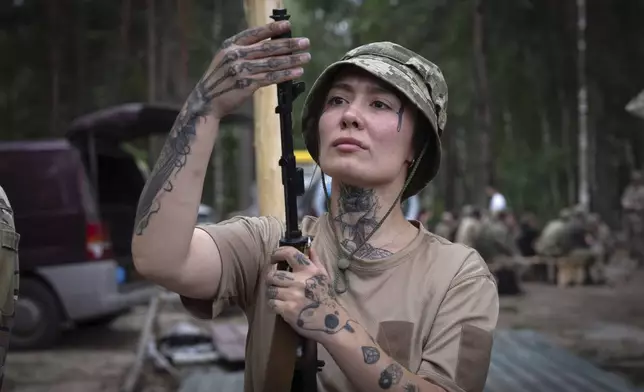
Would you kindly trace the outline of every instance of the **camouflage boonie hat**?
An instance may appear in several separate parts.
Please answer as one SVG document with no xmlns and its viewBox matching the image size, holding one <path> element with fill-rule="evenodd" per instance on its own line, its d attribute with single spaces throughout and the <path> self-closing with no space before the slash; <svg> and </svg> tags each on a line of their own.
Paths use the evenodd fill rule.
<svg viewBox="0 0 644 392">
<path fill-rule="evenodd" d="M 351 50 L 344 55 L 342 59 L 328 66 L 315 81 L 305 100 L 301 120 L 304 141 L 309 152 L 317 163 L 319 151 L 318 140 L 318 122 L 330 84 L 339 70 L 347 65 L 357 66 L 389 84 L 409 99 L 420 111 L 427 122 L 424 126 L 430 134 L 428 148 L 420 162 L 416 162 L 418 168 L 402 196 L 402 201 L 414 195 L 424 188 L 438 173 L 441 160 L 441 145 L 440 138 L 443 132 L 447 118 L 448 89 L 442 72 L 435 64 L 407 48 L 391 42 L 377 42 L 364 45 Z"/>
</svg>

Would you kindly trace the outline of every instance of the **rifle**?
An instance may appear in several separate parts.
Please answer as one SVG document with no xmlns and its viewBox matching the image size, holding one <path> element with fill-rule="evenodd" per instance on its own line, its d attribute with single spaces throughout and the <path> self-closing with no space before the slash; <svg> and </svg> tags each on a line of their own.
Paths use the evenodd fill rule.
<svg viewBox="0 0 644 392">
<path fill-rule="evenodd" d="M 285 392 L 290 384 L 290 392 L 317 392 L 317 373 L 324 365 L 323 361 L 317 361 L 317 341 L 301 338 L 281 317 L 277 317 L 275 325 L 266 372 L 264 391 Z M 299 226 L 297 202 L 297 197 L 303 195 L 305 191 L 303 169 L 296 166 L 296 160 L 294 154 L 292 127 L 292 103 L 304 90 L 305 84 L 301 82 L 286 81 L 277 84 L 278 105 L 275 110 L 280 119 L 282 156 L 279 161 L 282 171 L 282 181 L 284 189 L 286 226 L 284 237 L 280 241 L 280 246 L 293 246 L 307 255 L 311 240 L 309 236 L 303 236 Z M 273 13 L 270 17 L 276 21 L 288 20 L 290 16 L 285 9 L 273 9 Z M 284 262 L 278 264 L 278 270 L 289 270 L 288 264 Z M 290 31 L 272 39 L 291 38 Z"/>
</svg>

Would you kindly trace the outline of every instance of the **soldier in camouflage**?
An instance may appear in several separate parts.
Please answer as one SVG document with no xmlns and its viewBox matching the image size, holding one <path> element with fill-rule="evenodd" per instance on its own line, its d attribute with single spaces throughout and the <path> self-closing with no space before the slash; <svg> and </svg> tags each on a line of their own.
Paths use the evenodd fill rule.
<svg viewBox="0 0 644 392">
<path fill-rule="evenodd" d="M 0 185 L 0 295 L 0 312 L 2 313 L 0 319 L 0 390 L 2 387 L 4 376 L 4 367 L 13 323 L 15 303 L 18 292 L 18 246 L 20 237 L 15 228 L 12 209 L 7 196 L 2 187 Z"/>
<path fill-rule="evenodd" d="M 604 281 L 604 273 L 608 258 L 614 249 L 615 243 L 610 229 L 597 213 L 592 213 L 588 215 L 587 223 L 587 227 L 590 249 L 594 256 L 594 259 L 589 269 L 590 279 L 592 283 L 600 283 Z"/>
<path fill-rule="evenodd" d="M 513 232 L 514 216 L 508 211 L 499 211 L 483 219 L 474 241 L 473 246 L 490 266 L 490 270 L 494 273 L 498 282 L 498 290 L 500 294 L 517 294 L 521 291 L 520 286 L 520 278 L 524 271 L 525 267 L 516 243 L 516 238 Z"/>
<path fill-rule="evenodd" d="M 440 221 L 437 224 L 434 230 L 435 234 L 440 236 L 449 240 L 453 240 L 453 234 L 455 230 L 456 226 L 456 221 L 453 214 L 448 211 L 442 213 Z"/>
<path fill-rule="evenodd" d="M 460 243 L 468 246 L 473 247 L 481 227 L 481 215 L 479 210 L 475 207 L 471 205 L 467 205 L 463 207 L 461 214 L 461 220 L 457 230 L 454 242 Z"/>
<path fill-rule="evenodd" d="M 621 202 L 623 210 L 624 226 L 624 231 L 626 235 L 628 243 L 630 244 L 631 256 L 638 260 L 640 264 L 644 261 L 644 183 L 641 171 L 634 171 L 631 176 L 631 181 L 625 190 Z"/>
<path fill-rule="evenodd" d="M 535 249 L 540 256 L 549 257 L 556 257 L 564 253 L 562 248 L 563 238 L 563 234 L 572 212 L 566 208 L 560 211 L 558 218 L 549 222 L 543 230 L 535 245 Z"/>
</svg>

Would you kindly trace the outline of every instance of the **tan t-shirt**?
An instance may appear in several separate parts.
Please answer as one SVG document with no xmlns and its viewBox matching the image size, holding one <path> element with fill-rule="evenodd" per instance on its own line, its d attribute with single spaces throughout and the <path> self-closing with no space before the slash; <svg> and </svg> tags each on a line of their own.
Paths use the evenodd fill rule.
<svg viewBox="0 0 644 392">
<path fill-rule="evenodd" d="M 492 343 L 492 331 L 496 326 L 499 308 L 496 284 L 485 263 L 476 251 L 463 245 L 452 243 L 427 231 L 420 223 L 412 221 L 420 229 L 414 240 L 404 249 L 389 257 L 376 261 L 355 260 L 345 274 L 350 282 L 348 291 L 338 296 L 338 300 L 359 323 L 366 328 L 383 350 L 404 367 L 451 392 L 479 392 L 483 390 L 489 366 Z M 267 305 L 264 276 L 272 266 L 269 262 L 272 251 L 278 246 L 284 227 L 277 219 L 270 217 L 236 217 L 227 221 L 202 227 L 216 242 L 224 262 L 221 282 L 216 297 L 204 312 L 204 302 L 183 298 L 184 304 L 194 315 L 202 317 L 217 316 L 226 304 L 236 304 L 246 312 L 249 323 L 246 351 L 245 392 L 261 391 L 276 316 Z M 338 256 L 328 215 L 319 218 L 305 217 L 302 227 L 303 233 L 314 238 L 312 246 L 333 277 Z M 323 346 L 318 345 L 318 357 L 326 362 L 318 377 L 319 392 L 346 392 L 355 390 Z"/>
</svg>

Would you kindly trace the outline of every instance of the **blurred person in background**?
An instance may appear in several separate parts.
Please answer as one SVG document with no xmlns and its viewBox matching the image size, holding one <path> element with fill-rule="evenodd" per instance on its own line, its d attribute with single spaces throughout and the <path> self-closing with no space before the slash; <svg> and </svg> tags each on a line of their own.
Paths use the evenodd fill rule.
<svg viewBox="0 0 644 392">
<path fill-rule="evenodd" d="M 489 211 L 493 214 L 497 212 L 506 210 L 508 208 L 507 203 L 505 196 L 498 191 L 492 184 L 486 185 L 485 192 L 489 199 Z"/>
</svg>

